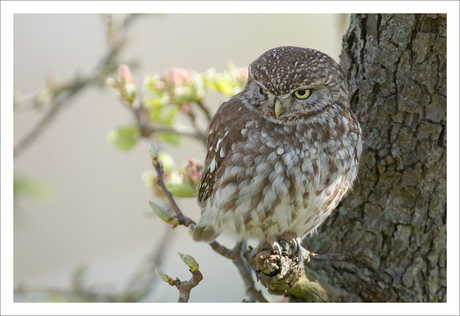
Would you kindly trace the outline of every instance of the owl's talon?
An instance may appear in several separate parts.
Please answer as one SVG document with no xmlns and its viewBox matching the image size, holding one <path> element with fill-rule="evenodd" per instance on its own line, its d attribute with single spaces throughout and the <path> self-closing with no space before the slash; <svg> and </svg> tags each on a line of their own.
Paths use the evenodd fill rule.
<svg viewBox="0 0 460 316">
<path fill-rule="evenodd" d="M 298 265 L 301 261 L 302 263 L 303 257 L 302 252 L 299 252 L 298 255 L 297 259 L 297 263 Z"/>
<path fill-rule="evenodd" d="M 295 237 L 295 236 L 290 234 L 286 234 L 279 237 L 279 243 L 283 245 L 283 249 L 288 256 L 292 256 L 298 254 L 301 248 L 300 241 L 301 243 L 300 238 Z"/>
<path fill-rule="evenodd" d="M 273 237 L 269 238 L 266 242 L 262 243 L 257 247 L 253 249 L 250 255 L 250 260 L 253 262 L 258 254 L 264 250 L 269 251 L 276 255 L 282 256 L 284 255 L 290 258 L 298 264 L 302 262 L 309 262 L 311 258 L 315 256 L 315 254 L 302 247 L 301 243 L 301 239 L 291 234 L 287 234 L 277 238 Z"/>
<path fill-rule="evenodd" d="M 289 247 L 290 247 L 288 242 L 284 240 L 280 240 L 276 243 L 281 247 L 281 250 L 280 255 L 282 252 L 282 250 L 289 249 Z M 285 251 L 284 251 L 285 253 L 287 252 Z"/>
<path fill-rule="evenodd" d="M 280 255 L 281 257 L 282 253 L 282 249 L 279 243 L 277 242 L 275 242 L 271 245 L 274 253 Z"/>
<path fill-rule="evenodd" d="M 296 260 L 297 264 L 303 261 L 308 262 L 315 254 L 302 247 L 300 238 L 290 234 L 287 234 L 280 237 L 279 244 L 283 245 L 283 249 L 288 256 L 292 258 L 297 257 Z"/>
<path fill-rule="evenodd" d="M 296 238 L 294 239 L 295 243 L 294 241 L 294 246 L 293 253 L 299 253 L 300 251 L 301 246 L 301 242 L 299 238 Z"/>
<path fill-rule="evenodd" d="M 266 242 L 262 243 L 254 249 L 252 251 L 250 257 L 251 261 L 254 261 L 256 254 L 264 250 L 271 250 L 272 253 L 277 254 L 282 257 L 282 248 L 278 242 L 275 238 L 269 238 Z"/>
</svg>

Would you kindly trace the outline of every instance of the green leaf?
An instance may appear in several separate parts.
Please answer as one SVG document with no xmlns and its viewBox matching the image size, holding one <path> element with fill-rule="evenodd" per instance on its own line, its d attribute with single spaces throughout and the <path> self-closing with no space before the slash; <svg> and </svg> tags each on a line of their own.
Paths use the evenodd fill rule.
<svg viewBox="0 0 460 316">
<path fill-rule="evenodd" d="M 175 117 L 179 112 L 180 110 L 179 106 L 164 106 L 163 108 L 162 106 L 162 111 L 158 120 L 160 124 L 167 125 L 169 126 L 173 124 L 173 121 Z"/>
<path fill-rule="evenodd" d="M 179 219 L 172 214 L 171 214 L 167 208 L 153 201 L 150 201 L 149 204 L 152 209 L 157 216 L 161 219 L 167 223 L 175 226 L 179 225 Z"/>
<path fill-rule="evenodd" d="M 166 132 L 162 132 L 158 134 L 160 140 L 177 146 L 182 144 L 182 136 Z"/>
<path fill-rule="evenodd" d="M 144 80 L 143 85 L 145 91 L 148 92 L 155 94 L 158 94 L 162 93 L 161 89 L 160 89 L 157 87 L 157 83 L 160 79 L 158 74 L 154 74 L 154 75 L 147 76 Z"/>
<path fill-rule="evenodd" d="M 189 267 L 191 272 L 194 272 L 199 270 L 199 265 L 195 259 L 190 255 L 186 254 L 185 255 L 179 252 L 178 253 L 178 254 L 185 264 Z"/>
<path fill-rule="evenodd" d="M 46 183 L 44 183 L 19 176 L 14 176 L 14 183 L 13 187 L 14 191 L 14 200 L 24 197 L 34 198 L 41 199 L 46 198 L 50 193 L 50 186 Z"/>
<path fill-rule="evenodd" d="M 139 131 L 137 126 L 132 125 L 130 126 L 121 127 L 110 130 L 107 136 L 107 140 L 111 143 L 117 148 L 122 151 L 128 151 L 132 149 L 136 143 L 138 139 L 139 135 Z"/>
<path fill-rule="evenodd" d="M 174 285 L 174 279 L 172 278 L 157 267 L 155 267 L 155 270 L 156 272 L 160 277 L 163 281 L 171 285 Z"/>
<path fill-rule="evenodd" d="M 166 184 L 166 186 L 172 195 L 176 197 L 192 197 L 194 196 L 194 192 L 192 187 L 190 185 L 186 184 Z"/>
</svg>

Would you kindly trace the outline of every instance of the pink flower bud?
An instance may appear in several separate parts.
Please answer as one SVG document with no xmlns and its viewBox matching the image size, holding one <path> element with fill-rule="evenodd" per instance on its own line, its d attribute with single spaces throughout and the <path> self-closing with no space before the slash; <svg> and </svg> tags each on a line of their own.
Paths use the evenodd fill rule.
<svg viewBox="0 0 460 316">
<path fill-rule="evenodd" d="M 189 104 L 184 103 L 184 104 L 181 105 L 181 111 L 184 113 L 189 114 L 191 110 L 191 108 Z"/>
<path fill-rule="evenodd" d="M 133 83 L 133 79 L 130 72 L 129 68 L 125 65 L 121 65 L 119 68 L 119 78 L 120 80 L 123 84 L 126 83 L 132 84 Z"/>
<path fill-rule="evenodd" d="M 117 83 L 116 79 L 109 77 L 108 79 L 107 77 L 106 83 L 108 86 L 115 89 L 116 88 L 118 88 L 118 81 Z"/>
<path fill-rule="evenodd" d="M 180 68 L 171 68 L 169 71 L 169 75 L 172 83 L 176 84 L 175 85 L 184 83 L 186 81 L 191 77 L 191 72 L 188 70 Z"/>
<path fill-rule="evenodd" d="M 240 77 L 247 78 L 248 76 L 248 68 L 242 67 L 243 68 L 238 68 L 238 74 Z"/>
</svg>

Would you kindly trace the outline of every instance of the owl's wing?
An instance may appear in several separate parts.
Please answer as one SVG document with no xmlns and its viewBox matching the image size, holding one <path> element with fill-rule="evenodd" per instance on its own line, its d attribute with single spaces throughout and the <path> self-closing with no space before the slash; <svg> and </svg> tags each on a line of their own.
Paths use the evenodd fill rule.
<svg viewBox="0 0 460 316">
<path fill-rule="evenodd" d="M 222 104 L 214 115 L 208 127 L 208 139 L 207 144 L 208 152 L 205 160 L 203 172 L 198 187 L 198 202 L 202 206 L 212 193 L 214 185 L 218 179 L 219 169 L 226 158 L 232 152 L 232 145 L 240 141 L 242 137 L 241 130 L 252 114 L 247 110 L 241 102 L 240 95 L 239 93 Z"/>
</svg>

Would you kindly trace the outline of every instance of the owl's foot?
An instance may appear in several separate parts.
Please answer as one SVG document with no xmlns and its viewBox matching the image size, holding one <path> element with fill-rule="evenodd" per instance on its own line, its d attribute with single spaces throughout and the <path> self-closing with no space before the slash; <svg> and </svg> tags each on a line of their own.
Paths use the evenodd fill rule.
<svg viewBox="0 0 460 316">
<path fill-rule="evenodd" d="M 251 255 L 251 259 L 254 259 L 255 255 L 264 250 L 271 250 L 274 254 L 285 255 L 291 258 L 296 258 L 298 264 L 302 261 L 309 261 L 311 256 L 314 256 L 314 254 L 302 247 L 300 238 L 294 235 L 290 234 L 285 234 L 278 237 L 270 237 L 265 243 L 261 243 L 257 248 L 252 251 Z"/>
</svg>

